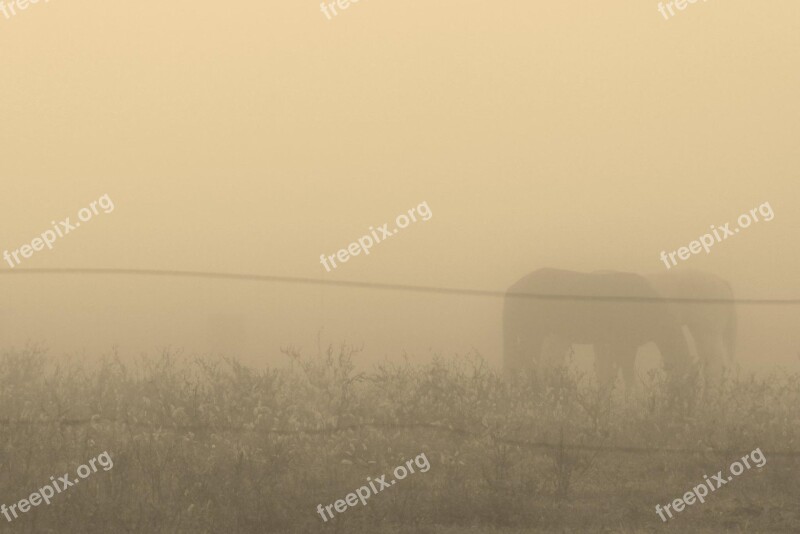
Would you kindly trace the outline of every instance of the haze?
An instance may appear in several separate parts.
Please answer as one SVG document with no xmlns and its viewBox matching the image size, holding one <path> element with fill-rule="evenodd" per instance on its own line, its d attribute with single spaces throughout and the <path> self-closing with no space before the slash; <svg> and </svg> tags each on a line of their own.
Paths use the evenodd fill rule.
<svg viewBox="0 0 800 534">
<path fill-rule="evenodd" d="M 678 266 L 709 270 L 731 281 L 739 298 L 798 298 L 798 140 L 800 136 L 799 3 L 783 0 L 762 4 L 737 0 L 699 4 L 665 22 L 654 2 L 497 3 L 364 1 L 329 22 L 314 2 L 161 3 L 53 2 L 0 21 L 0 64 L 4 90 L 0 105 L 0 251 L 16 249 L 106 193 L 116 206 L 15 268 L 120 268 L 225 272 L 503 291 L 525 274 L 540 267 L 662 272 L 661 250 L 672 251 L 767 201 L 775 219 L 757 224 Z M 347 342 L 364 347 L 359 363 L 478 351 L 497 366 L 501 361 L 501 298 L 278 283 L 124 276 L 15 274 L 6 262 L 0 266 L 0 347 L 42 342 L 51 353 L 96 356 L 116 345 L 125 359 L 167 346 L 193 353 L 235 354 L 254 364 L 283 363 L 279 347 L 292 345 L 313 353 L 318 344 Z M 797 364 L 800 347 L 798 306 L 740 306 L 739 362 L 752 369 Z M 328 273 L 318 261 L 424 201 L 434 214 Z"/>
</svg>

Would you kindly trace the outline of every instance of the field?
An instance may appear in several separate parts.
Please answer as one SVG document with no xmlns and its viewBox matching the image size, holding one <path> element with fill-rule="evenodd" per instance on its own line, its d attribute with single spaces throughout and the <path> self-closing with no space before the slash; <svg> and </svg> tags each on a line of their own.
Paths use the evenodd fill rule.
<svg viewBox="0 0 800 534">
<path fill-rule="evenodd" d="M 107 450 L 114 468 L 99 472 L 10 522 L 0 516 L 2 532 L 51 533 L 418 533 L 422 534 L 578 532 L 799 532 L 800 524 L 800 376 L 777 372 L 768 377 L 728 376 L 721 390 L 701 396 L 690 383 L 674 384 L 655 371 L 648 376 L 640 390 L 628 396 L 597 391 L 586 378 L 564 370 L 539 380 L 527 376 L 506 382 L 477 355 L 437 359 L 427 365 L 377 365 L 365 372 L 355 371 L 352 348 L 344 346 L 307 357 L 287 348 L 288 368 L 255 371 L 233 360 L 212 361 L 165 353 L 124 364 L 112 355 L 91 366 L 50 356 L 35 349 L 5 352 L 0 359 L 0 502 L 10 505 Z M 750 469 L 665 523 L 655 513 L 655 504 L 667 504 L 758 447 L 767 459 L 763 467 Z M 424 452 L 431 470 L 417 473 L 324 523 L 316 511 L 353 491 Z"/>
</svg>

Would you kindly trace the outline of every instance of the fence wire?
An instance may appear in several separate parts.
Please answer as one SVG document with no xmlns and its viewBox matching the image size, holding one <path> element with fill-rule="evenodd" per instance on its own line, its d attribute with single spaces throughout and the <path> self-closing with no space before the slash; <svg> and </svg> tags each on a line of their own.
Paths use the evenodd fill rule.
<svg viewBox="0 0 800 534">
<path fill-rule="evenodd" d="M 405 424 L 372 422 L 311 429 L 252 429 L 241 426 L 202 424 L 169 424 L 161 425 L 117 419 L 99 418 L 81 419 L 37 420 L 18 420 L 0 419 L 0 426 L 12 427 L 25 426 L 31 427 L 57 425 L 61 427 L 80 427 L 90 425 L 97 428 L 101 423 L 119 424 L 131 428 L 143 428 L 163 431 L 170 430 L 178 432 L 207 433 L 224 432 L 242 434 L 248 433 L 287 436 L 330 436 L 339 433 L 364 429 L 408 430 L 429 430 L 467 437 L 483 439 L 489 438 L 498 443 L 536 450 L 568 450 L 633 454 L 655 454 L 660 453 L 673 454 L 732 455 L 749 453 L 751 450 L 723 449 L 708 448 L 704 449 L 607 445 L 590 445 L 546 442 L 500 437 L 491 432 L 473 432 L 466 429 L 435 423 L 409 423 Z M 795 458 L 800 457 L 800 451 L 766 451 L 770 457 L 780 457 Z"/>
<path fill-rule="evenodd" d="M 221 272 L 142 269 L 87 268 L 17 269 L 0 271 L 0 275 L 120 275 L 176 277 L 300 284 L 416 292 L 504 298 L 508 297 L 544 300 L 612 301 L 649 302 L 675 302 L 713 304 L 730 303 L 752 305 L 793 305 L 800 304 L 800 298 L 788 299 L 756 299 L 752 298 L 740 299 L 676 298 L 643 297 L 631 296 L 605 296 L 554 294 L 517 293 L 501 291 L 383 283 L 340 280 L 328 280 L 312 278 L 284 276 L 248 274 Z"/>
</svg>

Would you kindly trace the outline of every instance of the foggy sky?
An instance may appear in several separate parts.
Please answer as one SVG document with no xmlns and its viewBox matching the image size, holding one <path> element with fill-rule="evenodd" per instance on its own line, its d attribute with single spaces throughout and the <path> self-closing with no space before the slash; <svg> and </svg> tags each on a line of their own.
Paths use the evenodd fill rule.
<svg viewBox="0 0 800 534">
<path fill-rule="evenodd" d="M 653 1 L 621 4 L 590 2 L 410 3 L 391 0 L 363 0 L 329 22 L 316 2 L 150 3 L 54 2 L 36 4 L 8 21 L 0 15 L 0 69 L 4 90 L 0 105 L 0 251 L 16 249 L 106 193 L 116 206 L 24 262 L 19 268 L 100 267 L 230 272 L 503 291 L 526 273 L 541 267 L 662 272 L 659 256 L 767 201 L 776 215 L 680 265 L 711 271 L 729 280 L 742 298 L 800 298 L 798 271 L 798 182 L 800 5 L 792 0 L 701 2 L 665 22 Z M 165 345 L 203 352 L 228 334 L 249 362 L 278 362 L 280 346 L 295 345 L 314 351 L 320 330 L 324 342 L 364 345 L 363 361 L 399 358 L 405 351 L 421 362 L 433 355 L 478 350 L 495 363 L 501 362 L 501 299 L 252 282 L 94 276 L 8 276 L 9 265 L 0 266 L 0 347 L 41 340 L 56 354 L 78 351 L 92 356 L 118 344 L 126 356 Z M 796 363 L 800 345 L 798 306 L 740 307 L 740 361 L 750 366 Z M 425 200 L 434 215 L 328 273 L 319 261 Z M 246 325 L 220 334 L 210 324 Z"/>
</svg>

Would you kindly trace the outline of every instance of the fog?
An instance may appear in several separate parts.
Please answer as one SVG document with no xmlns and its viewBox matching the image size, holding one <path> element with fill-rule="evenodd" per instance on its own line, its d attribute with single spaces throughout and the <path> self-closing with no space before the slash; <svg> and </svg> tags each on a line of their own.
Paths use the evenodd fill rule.
<svg viewBox="0 0 800 534">
<path fill-rule="evenodd" d="M 314 2 L 199 4 L 181 0 L 160 5 L 50 2 L 0 22 L 0 56 L 4 93 L 0 106 L 0 249 L 14 251 L 107 193 L 115 205 L 14 267 L 0 263 L 0 347 L 42 343 L 52 355 L 75 354 L 91 359 L 117 348 L 124 359 L 170 347 L 191 354 L 232 354 L 254 364 L 281 364 L 281 346 L 316 352 L 318 345 L 349 343 L 363 347 L 358 363 L 479 352 L 498 367 L 502 360 L 502 297 L 269 281 L 102 274 L 33 274 L 23 269 L 96 268 L 218 272 L 502 292 L 528 272 L 544 267 L 590 271 L 604 269 L 649 273 L 667 270 L 660 257 L 768 201 L 775 214 L 673 267 L 708 270 L 728 280 L 742 299 L 799 299 L 797 147 L 800 82 L 796 2 L 771 3 L 769 23 L 762 24 L 763 5 L 735 0 L 722 6 L 699 5 L 666 22 L 650 3 L 628 6 L 591 2 L 502 4 L 366 2 L 327 21 Z M 739 363 L 750 370 L 797 364 L 800 347 L 798 305 L 739 305 Z M 425 201 L 433 213 L 328 272 L 319 261 Z"/>
</svg>

